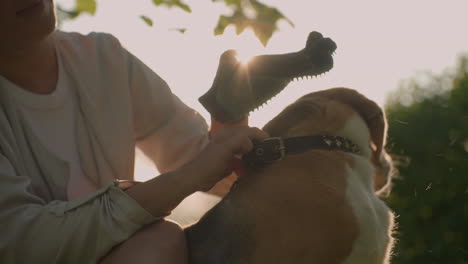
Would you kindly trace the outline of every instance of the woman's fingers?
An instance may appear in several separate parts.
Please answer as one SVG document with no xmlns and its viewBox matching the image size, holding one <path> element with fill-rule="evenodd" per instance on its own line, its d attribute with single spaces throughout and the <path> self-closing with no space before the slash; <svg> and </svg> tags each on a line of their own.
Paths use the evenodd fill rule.
<svg viewBox="0 0 468 264">
<path fill-rule="evenodd" d="M 232 173 L 232 171 L 238 169 L 242 164 L 240 158 L 240 156 L 252 150 L 253 146 L 253 140 L 261 140 L 268 137 L 268 134 L 260 129 L 245 126 L 243 127 L 231 127 L 223 129 L 213 137 L 203 152 L 198 155 L 190 164 L 191 168 L 190 169 L 197 176 L 200 183 L 199 189 L 206 191 L 224 177 Z"/>
<path fill-rule="evenodd" d="M 251 139 L 258 140 L 262 140 L 268 138 L 269 136 L 266 132 L 260 129 L 255 127 L 251 127 L 249 130 L 249 138 Z"/>
<path fill-rule="evenodd" d="M 235 154 L 239 155 L 244 154 L 252 150 L 253 146 L 252 140 L 249 138 L 245 136 L 241 135 L 240 137 L 239 135 L 239 139 L 235 139 L 234 146 L 233 145 L 234 154 Z"/>
<path fill-rule="evenodd" d="M 234 154 L 242 155 L 252 150 L 253 146 L 253 140 L 261 140 L 269 137 L 267 133 L 262 130 L 257 128 L 248 127 L 244 127 L 232 132 L 237 133 L 231 137 L 227 141 L 230 147 Z"/>
</svg>

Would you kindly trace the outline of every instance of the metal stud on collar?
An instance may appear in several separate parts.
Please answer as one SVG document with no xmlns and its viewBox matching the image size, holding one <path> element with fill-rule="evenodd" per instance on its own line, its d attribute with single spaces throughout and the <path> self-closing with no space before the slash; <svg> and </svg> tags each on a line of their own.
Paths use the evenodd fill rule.
<svg viewBox="0 0 468 264">
<path fill-rule="evenodd" d="M 349 139 L 335 136 L 322 136 L 323 141 L 328 147 L 333 148 L 335 147 L 342 150 L 349 151 L 353 153 L 360 154 L 360 150 L 359 147 L 350 140 Z"/>
</svg>

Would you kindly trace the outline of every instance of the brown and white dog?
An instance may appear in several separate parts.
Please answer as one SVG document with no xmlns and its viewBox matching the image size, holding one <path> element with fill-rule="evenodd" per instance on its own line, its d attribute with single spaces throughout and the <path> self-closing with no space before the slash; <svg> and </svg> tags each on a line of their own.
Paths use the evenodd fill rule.
<svg viewBox="0 0 468 264">
<path fill-rule="evenodd" d="M 360 148 L 360 155 L 336 150 L 312 150 L 299 154 L 289 155 L 283 160 L 261 168 L 251 168 L 226 197 L 197 223 L 186 229 L 191 264 L 261 264 L 342 263 L 351 264 L 376 263 L 388 263 L 392 242 L 391 233 L 394 215 L 375 193 L 388 187 L 391 164 L 385 153 L 386 121 L 382 109 L 375 103 L 353 90 L 345 88 L 335 88 L 306 95 L 287 107 L 263 128 L 273 137 L 290 137 L 314 135 L 326 135 L 346 137 Z"/>
</svg>

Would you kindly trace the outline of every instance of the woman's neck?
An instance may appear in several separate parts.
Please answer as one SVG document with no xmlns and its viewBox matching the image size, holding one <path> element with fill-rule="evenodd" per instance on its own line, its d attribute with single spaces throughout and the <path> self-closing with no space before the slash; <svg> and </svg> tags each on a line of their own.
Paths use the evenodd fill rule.
<svg viewBox="0 0 468 264">
<path fill-rule="evenodd" d="M 0 50 L 0 74 L 7 79 L 20 87 L 33 93 L 46 94 L 53 92 L 56 87 L 58 76 L 58 65 L 54 46 L 50 36 L 49 37 L 38 43 L 24 47 Z"/>
</svg>

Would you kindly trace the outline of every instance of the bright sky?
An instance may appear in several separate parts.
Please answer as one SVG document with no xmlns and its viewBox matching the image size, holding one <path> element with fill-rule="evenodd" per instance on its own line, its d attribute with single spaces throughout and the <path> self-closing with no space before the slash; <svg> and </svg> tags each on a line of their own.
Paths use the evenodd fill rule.
<svg viewBox="0 0 468 264">
<path fill-rule="evenodd" d="M 309 32 L 316 30 L 332 38 L 338 45 L 334 70 L 317 79 L 292 83 L 289 88 L 279 95 L 267 106 L 252 114 L 251 123 L 260 127 L 285 106 L 305 93 L 338 86 L 355 88 L 383 106 L 388 93 L 396 88 L 401 80 L 409 78 L 422 71 L 438 73 L 455 63 L 458 55 L 468 52 L 467 15 L 468 1 L 430 1 L 412 0 L 376 1 L 368 0 L 346 1 L 322 1 L 319 5 L 310 0 L 285 1 L 281 0 L 264 0 L 264 2 L 277 7 L 296 24 L 294 28 L 285 23 L 280 24 L 280 31 L 275 34 L 266 48 L 259 43 L 250 31 L 238 36 L 229 28 L 223 36 L 213 36 L 212 32 L 219 14 L 228 11 L 222 4 L 214 4 L 209 0 L 186 1 L 194 9 L 191 15 L 176 9 L 155 8 L 149 0 L 99 0 L 97 14 L 93 17 L 86 15 L 63 25 L 63 30 L 80 32 L 101 31 L 112 33 L 132 52 L 166 80 L 176 95 L 208 119 L 208 115 L 196 99 L 210 87 L 218 64 L 219 55 L 225 50 L 233 48 L 245 53 L 255 54 L 291 52 L 301 49 Z M 138 16 L 146 15 L 154 20 L 155 27 L 148 27 Z M 174 28 L 189 28 L 185 35 L 170 29 Z M 70 0 L 58 0 L 58 3 L 67 4 Z"/>
<path fill-rule="evenodd" d="M 63 25 L 62 30 L 86 33 L 93 31 L 102 31 L 111 33 L 120 39 L 121 43 L 167 81 L 175 94 L 209 120 L 209 116 L 197 101 L 198 97 L 208 90 L 212 83 L 218 63 L 219 55 L 227 49 L 237 49 L 242 52 L 251 54 L 280 53 L 295 51 L 303 48 L 309 31 L 318 31 L 333 39 L 338 45 L 334 68 L 324 76 L 316 79 L 293 83 L 266 106 L 251 115 L 250 124 L 260 127 L 295 99 L 309 92 L 340 86 L 354 88 L 382 105 L 389 92 L 396 89 L 400 81 L 414 76 L 418 72 L 431 72 L 436 74 L 455 65 L 456 59 L 461 53 L 468 53 L 468 15 L 468 1 L 462 0 L 445 1 L 429 0 L 401 0 L 385 1 L 365 0 L 343 1 L 330 0 L 326 1 L 298 0 L 293 1 L 277 0 L 263 0 L 268 4 L 278 7 L 295 25 L 294 29 L 284 22 L 280 26 L 280 32 L 275 34 L 265 49 L 249 31 L 237 37 L 232 28 L 227 30 L 225 35 L 215 37 L 212 33 L 220 13 L 228 11 L 222 4 L 215 4 L 210 0 L 185 0 L 193 9 L 192 15 L 175 9 L 155 8 L 149 0 L 99 0 L 98 12 L 94 17 L 85 15 Z M 139 159 L 136 170 L 137 178 L 144 179 L 157 173 Z M 155 21 L 154 27 L 149 27 L 140 19 L 139 15 L 146 15 Z M 170 29 L 174 28 L 189 28 L 185 35 Z M 72 0 L 56 0 L 65 5 L 75 2 Z M 185 209 L 189 210 L 194 207 L 189 204 Z"/>
</svg>

